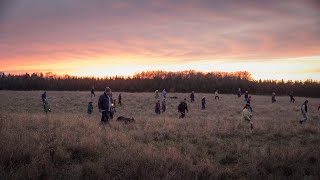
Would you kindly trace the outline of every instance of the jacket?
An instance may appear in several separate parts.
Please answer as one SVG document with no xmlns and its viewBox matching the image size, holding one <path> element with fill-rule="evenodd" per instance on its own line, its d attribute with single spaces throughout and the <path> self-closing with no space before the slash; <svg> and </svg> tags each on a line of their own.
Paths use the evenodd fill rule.
<svg viewBox="0 0 320 180">
<path fill-rule="evenodd" d="M 110 111 L 111 109 L 111 97 L 109 96 L 105 93 L 103 94 L 99 97 L 98 104 L 99 109 L 106 110 L 106 111 Z"/>
<path fill-rule="evenodd" d="M 303 114 L 306 114 L 308 111 L 307 105 L 305 104 L 304 103 L 301 107 L 301 110 Z"/>
<path fill-rule="evenodd" d="M 244 120 L 249 121 L 251 121 L 252 115 L 252 114 L 249 109 L 245 109 L 247 108 L 243 109 L 242 114 L 241 120 L 244 121 Z"/>
</svg>

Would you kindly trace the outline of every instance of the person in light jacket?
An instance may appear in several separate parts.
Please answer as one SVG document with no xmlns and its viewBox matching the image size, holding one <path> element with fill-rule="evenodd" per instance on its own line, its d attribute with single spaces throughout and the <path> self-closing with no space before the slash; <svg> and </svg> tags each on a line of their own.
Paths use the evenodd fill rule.
<svg viewBox="0 0 320 180">
<path fill-rule="evenodd" d="M 301 124 L 306 121 L 308 120 L 308 114 L 307 116 L 308 110 L 308 100 L 307 100 L 302 104 L 301 108 L 301 112 L 303 117 L 300 121 Z"/>
<path fill-rule="evenodd" d="M 253 129 L 252 116 L 252 114 L 249 109 L 250 109 L 250 104 L 246 104 L 242 112 L 241 116 L 241 120 L 243 121 L 247 121 L 249 124 L 251 129 Z"/>
</svg>

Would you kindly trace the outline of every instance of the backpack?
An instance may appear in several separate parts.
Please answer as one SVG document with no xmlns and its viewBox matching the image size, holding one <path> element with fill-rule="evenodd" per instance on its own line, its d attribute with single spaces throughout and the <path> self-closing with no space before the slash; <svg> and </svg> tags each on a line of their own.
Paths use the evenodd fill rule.
<svg viewBox="0 0 320 180">
<path fill-rule="evenodd" d="M 180 112 L 184 110 L 184 103 L 182 101 L 178 106 L 178 111 Z"/>
</svg>

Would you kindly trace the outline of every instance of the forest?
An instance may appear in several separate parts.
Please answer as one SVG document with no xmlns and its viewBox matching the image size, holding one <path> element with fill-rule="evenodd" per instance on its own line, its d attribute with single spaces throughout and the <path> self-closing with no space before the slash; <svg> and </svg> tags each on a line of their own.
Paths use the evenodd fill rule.
<svg viewBox="0 0 320 180">
<path fill-rule="evenodd" d="M 175 72 L 161 71 L 150 71 L 137 73 L 130 77 L 118 76 L 100 78 L 96 77 L 80 77 L 67 75 L 61 76 L 51 73 L 28 73 L 17 75 L 0 72 L 0 90 L 24 90 L 28 91 L 35 90 L 74 91 L 90 91 L 93 86 L 96 91 L 102 91 L 108 85 L 113 91 L 122 92 L 153 92 L 157 90 L 161 91 L 165 88 L 167 92 L 180 92 L 184 93 L 192 91 L 206 93 L 213 93 L 217 90 L 221 93 L 232 94 L 236 94 L 239 88 L 241 88 L 242 92 L 247 91 L 251 94 L 264 95 L 270 95 L 274 92 L 278 95 L 287 95 L 292 91 L 295 96 L 316 97 L 320 97 L 320 82 L 312 80 L 301 81 L 267 80 L 254 80 L 249 72 L 244 71 L 236 72 L 212 72 L 207 73 L 190 70 L 186 71 Z"/>
</svg>

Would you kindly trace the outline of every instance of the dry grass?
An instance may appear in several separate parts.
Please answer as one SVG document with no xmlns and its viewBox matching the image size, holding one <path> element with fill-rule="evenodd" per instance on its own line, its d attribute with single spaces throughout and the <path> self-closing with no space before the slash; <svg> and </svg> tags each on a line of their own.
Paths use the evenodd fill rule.
<svg viewBox="0 0 320 180">
<path fill-rule="evenodd" d="M 254 120 L 255 129 L 251 132 L 246 124 L 239 124 L 240 113 L 244 104 L 243 98 L 238 98 L 232 95 L 221 95 L 220 101 L 214 99 L 213 94 L 196 94 L 196 102 L 192 104 L 188 103 L 190 110 L 185 119 L 178 119 L 179 115 L 177 111 L 179 100 L 175 99 L 167 99 L 168 110 L 163 114 L 157 115 L 154 112 L 155 101 L 153 93 L 122 93 L 124 106 L 118 108 L 115 117 L 121 116 L 134 117 L 137 123 L 125 125 L 117 122 L 112 122 L 110 127 L 104 127 L 100 125 L 100 115 L 97 110 L 97 96 L 94 100 L 94 113 L 90 115 L 86 114 L 87 103 L 91 100 L 88 92 L 48 92 L 48 97 L 53 111 L 47 114 L 43 112 L 39 91 L 25 92 L 0 91 L 1 104 L 0 109 L 0 179 L 15 178 L 23 179 L 28 178 L 63 178 L 68 179 L 75 178 L 122 179 L 198 179 L 219 178 L 223 179 L 263 177 L 274 178 L 290 177 L 295 178 L 308 177 L 318 179 L 320 175 L 320 118 L 317 110 L 319 99 L 309 99 L 310 113 L 310 120 L 301 126 L 298 122 L 301 117 L 300 112 L 300 105 L 306 99 L 297 97 L 295 104 L 289 104 L 289 97 L 278 97 L 277 104 L 271 104 L 271 97 L 259 96 L 253 96 Z M 200 110 L 201 98 L 205 95 L 207 102 L 207 110 Z M 168 96 L 177 96 L 181 99 L 190 95 L 175 93 Z"/>
</svg>

